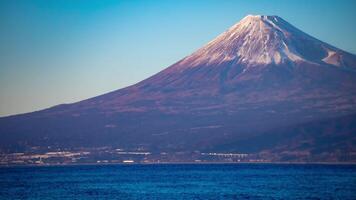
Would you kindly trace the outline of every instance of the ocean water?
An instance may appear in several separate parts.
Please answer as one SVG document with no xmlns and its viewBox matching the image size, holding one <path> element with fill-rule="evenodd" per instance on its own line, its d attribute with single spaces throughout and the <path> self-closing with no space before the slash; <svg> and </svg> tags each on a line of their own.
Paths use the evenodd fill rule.
<svg viewBox="0 0 356 200">
<path fill-rule="evenodd" d="M 26 167 L 18 167 L 0 168 L 0 199 L 121 199 L 344 199 L 356 199 L 356 165 L 309 165 L 275 164 L 163 164 L 161 165 L 94 165 L 72 166 Z"/>
</svg>

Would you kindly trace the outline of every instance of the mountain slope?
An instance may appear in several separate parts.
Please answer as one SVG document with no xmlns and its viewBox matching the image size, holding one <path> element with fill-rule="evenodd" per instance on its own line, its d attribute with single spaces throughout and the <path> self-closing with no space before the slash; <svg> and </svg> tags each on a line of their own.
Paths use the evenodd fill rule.
<svg viewBox="0 0 356 200">
<path fill-rule="evenodd" d="M 51 146 L 69 147 L 84 146 L 88 147 L 109 146 L 117 146 L 127 148 L 144 148 L 154 151 L 188 151 L 214 149 L 229 141 L 237 144 L 241 141 L 249 141 L 249 145 L 254 146 L 252 138 L 261 137 L 267 132 L 284 127 L 307 123 L 324 119 L 332 119 L 351 114 L 356 113 L 356 56 L 350 54 L 318 40 L 304 33 L 277 16 L 248 16 L 197 51 L 155 75 L 132 86 L 73 104 L 61 105 L 37 112 L 0 119 L 1 148 L 6 150 L 25 149 L 34 146 Z M 231 151 L 239 147 L 218 148 L 221 151 Z"/>
</svg>

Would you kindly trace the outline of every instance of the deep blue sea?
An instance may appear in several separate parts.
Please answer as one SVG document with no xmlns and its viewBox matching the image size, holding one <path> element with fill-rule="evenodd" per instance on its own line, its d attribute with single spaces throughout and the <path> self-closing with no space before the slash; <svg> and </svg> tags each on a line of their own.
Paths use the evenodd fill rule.
<svg viewBox="0 0 356 200">
<path fill-rule="evenodd" d="M 160 165 L 94 165 L 72 166 L 26 167 L 18 167 L 0 168 L 0 199 L 121 199 L 344 199 L 356 199 L 356 165 L 306 165 L 284 164 L 182 164 L 164 164 Z"/>
</svg>

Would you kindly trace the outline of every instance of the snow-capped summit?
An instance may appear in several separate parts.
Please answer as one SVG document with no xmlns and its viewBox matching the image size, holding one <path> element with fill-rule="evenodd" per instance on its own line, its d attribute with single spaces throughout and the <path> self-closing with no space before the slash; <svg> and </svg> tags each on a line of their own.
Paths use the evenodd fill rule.
<svg viewBox="0 0 356 200">
<path fill-rule="evenodd" d="M 187 67 L 193 67 L 201 65 L 209 65 L 213 64 L 218 65 L 227 62 L 238 64 L 256 65 L 267 64 L 282 64 L 290 62 L 303 62 L 328 64 L 340 67 L 348 67 L 349 65 L 344 57 L 348 57 L 349 54 L 332 46 L 322 42 L 301 31 L 284 20 L 280 17 L 276 16 L 256 15 L 248 15 L 236 24 L 210 42 L 205 46 L 183 60 L 180 65 Z"/>
</svg>

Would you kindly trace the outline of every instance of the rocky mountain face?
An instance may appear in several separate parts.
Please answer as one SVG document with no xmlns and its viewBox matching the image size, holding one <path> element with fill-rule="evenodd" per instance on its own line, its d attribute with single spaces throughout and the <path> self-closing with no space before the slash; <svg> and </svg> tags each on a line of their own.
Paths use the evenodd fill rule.
<svg viewBox="0 0 356 200">
<path fill-rule="evenodd" d="M 86 147 L 117 146 L 127 148 L 143 148 L 153 151 L 209 151 L 255 153 L 272 152 L 276 155 L 283 152 L 291 152 L 299 159 L 337 160 L 356 151 L 355 115 L 356 111 L 356 56 L 318 40 L 296 28 L 278 16 L 253 16 L 249 15 L 200 49 L 157 74 L 134 85 L 76 103 L 57 106 L 37 112 L 0 118 L 0 148 L 9 152 L 34 146 Z M 282 156 L 275 159 L 282 160 Z"/>
</svg>

